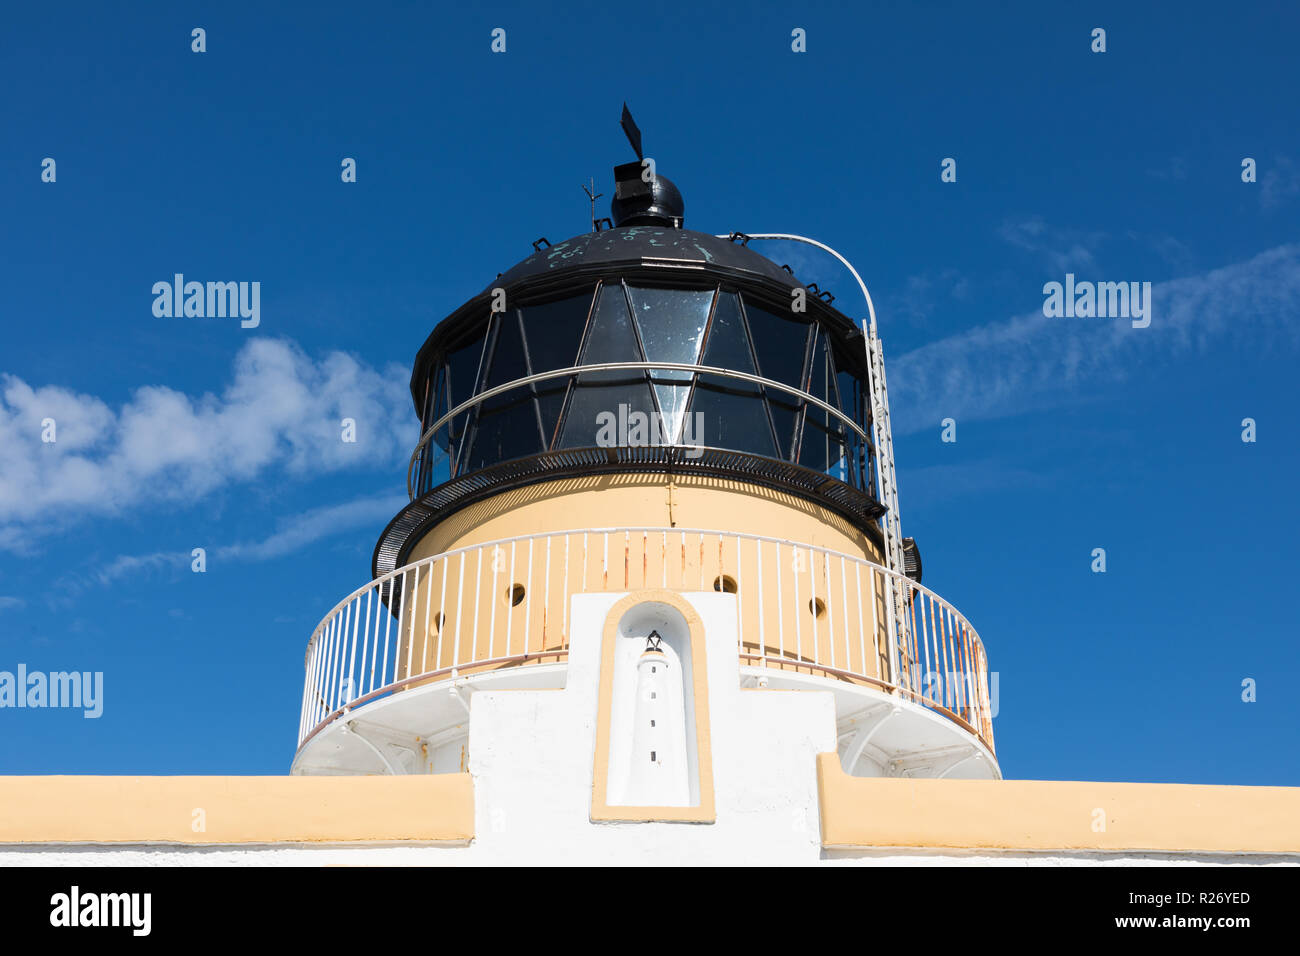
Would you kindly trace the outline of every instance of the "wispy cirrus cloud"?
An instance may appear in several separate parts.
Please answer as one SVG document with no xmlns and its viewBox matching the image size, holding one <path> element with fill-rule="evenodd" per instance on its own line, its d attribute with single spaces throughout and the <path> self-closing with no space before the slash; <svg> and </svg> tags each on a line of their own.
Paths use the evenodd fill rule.
<svg viewBox="0 0 1300 956">
<path fill-rule="evenodd" d="M 190 552 L 155 552 L 150 554 L 119 556 L 104 566 L 92 572 L 88 578 L 103 586 L 107 586 L 122 580 L 136 579 L 150 576 L 161 569 L 178 570 L 189 564 L 191 557 Z M 86 579 L 82 579 L 83 586 Z"/>
<path fill-rule="evenodd" d="M 140 387 L 117 409 L 96 397 L 55 385 L 34 386 L 14 375 L 0 375 L 0 523 L 0 548 L 19 551 L 41 537 L 85 516 L 125 513 L 159 501 L 196 501 L 222 487 L 259 480 L 272 470 L 294 475 L 390 465 L 401 460 L 416 440 L 418 428 L 411 410 L 405 371 L 395 364 L 380 370 L 339 351 L 314 360 L 290 341 L 256 337 L 235 356 L 229 385 L 219 394 L 190 395 L 164 385 Z M 355 442 L 342 441 L 342 422 L 346 417 L 356 421 Z M 55 442 L 42 440 L 52 420 Z"/>
<path fill-rule="evenodd" d="M 1281 342 L 1294 349 L 1300 342 L 1300 243 L 1265 251 L 1252 259 L 1201 274 L 1154 284 L 1151 327 L 1137 330 L 1125 319 L 1048 319 L 1039 311 L 970 329 L 887 360 L 896 425 L 901 435 L 936 426 L 942 418 L 985 419 L 1010 415 L 1060 402 L 1091 387 L 1132 377 L 1145 363 L 1207 348 L 1231 334 L 1261 344 Z"/>
<path fill-rule="evenodd" d="M 1054 272 L 1078 271 L 1096 266 L 1092 249 L 1109 237 L 1104 232 L 1066 228 L 1050 225 L 1040 215 L 1016 219 L 1008 219 L 999 227 L 998 234 L 1003 240 L 1045 261 Z"/>
<path fill-rule="evenodd" d="M 312 509 L 277 520 L 275 531 L 263 538 L 206 547 L 206 562 L 258 562 L 270 560 L 298 552 L 317 542 L 367 526 L 385 523 L 409 501 L 405 495 L 378 495 Z M 174 576 L 189 571 L 194 560 L 193 551 L 162 551 L 133 555 L 119 555 L 101 567 L 59 580 L 54 590 L 64 593 L 82 591 L 94 584 L 105 587 L 122 582 L 150 580 L 162 575 Z M 0 610 L 8 606 L 5 602 L 19 599 L 0 597 Z"/>
<path fill-rule="evenodd" d="M 382 495 L 363 498 L 341 504 L 316 508 L 280 521 L 276 531 L 263 539 L 218 547 L 214 553 L 220 559 L 232 559 L 256 561 L 268 560 L 289 554 L 327 537 L 377 522 L 386 522 L 409 502 L 406 495 Z"/>
<path fill-rule="evenodd" d="M 959 304 L 969 299 L 972 293 L 972 282 L 955 269 L 947 268 L 936 272 L 912 275 L 907 278 L 891 313 L 917 326 L 926 326 L 934 313 L 951 311 L 955 303 Z"/>
</svg>

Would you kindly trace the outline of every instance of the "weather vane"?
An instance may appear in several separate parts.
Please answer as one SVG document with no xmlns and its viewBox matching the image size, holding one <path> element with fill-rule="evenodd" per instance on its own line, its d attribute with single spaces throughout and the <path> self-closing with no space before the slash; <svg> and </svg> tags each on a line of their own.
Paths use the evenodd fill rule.
<svg viewBox="0 0 1300 956">
<path fill-rule="evenodd" d="M 621 126 L 637 156 L 638 161 L 644 160 L 641 132 L 635 122 L 625 101 L 623 103 L 621 118 Z"/>
</svg>

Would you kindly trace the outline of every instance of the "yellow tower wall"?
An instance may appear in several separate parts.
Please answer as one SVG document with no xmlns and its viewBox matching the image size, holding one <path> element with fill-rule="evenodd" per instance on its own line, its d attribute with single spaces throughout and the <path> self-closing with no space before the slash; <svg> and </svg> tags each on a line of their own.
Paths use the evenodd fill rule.
<svg viewBox="0 0 1300 956">
<path fill-rule="evenodd" d="M 397 679 L 488 661 L 488 668 L 561 660 L 568 641 L 568 599 L 572 594 L 657 587 L 680 591 L 735 590 L 740 604 L 742 654 L 776 667 L 822 667 L 886 681 L 884 579 L 855 562 L 842 562 L 809 548 L 820 548 L 878 565 L 881 553 L 869 538 L 841 516 L 797 496 L 737 481 L 691 477 L 615 475 L 558 480 L 504 492 L 455 512 L 423 536 L 411 551 L 406 563 L 468 548 L 407 575 L 399 583 L 404 597 Z M 736 540 L 736 533 L 759 535 L 784 542 Z M 693 529 L 726 529 L 720 534 L 697 534 Z M 601 532 L 632 527 L 664 530 Z M 476 547 L 496 540 L 508 543 L 489 548 Z"/>
<path fill-rule="evenodd" d="M 880 549 L 846 519 L 821 506 L 794 495 L 735 480 L 627 474 L 552 481 L 502 493 L 457 511 L 424 536 L 412 551 L 410 561 L 452 549 L 525 534 L 631 526 L 716 529 L 774 537 L 861 557 L 879 563 Z"/>
</svg>

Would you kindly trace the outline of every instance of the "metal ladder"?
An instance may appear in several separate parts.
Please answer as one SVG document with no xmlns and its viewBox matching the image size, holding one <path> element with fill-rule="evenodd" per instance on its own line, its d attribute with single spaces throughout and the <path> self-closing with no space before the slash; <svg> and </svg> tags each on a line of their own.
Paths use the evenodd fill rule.
<svg viewBox="0 0 1300 956">
<path fill-rule="evenodd" d="M 883 524 L 884 549 L 887 567 L 898 574 L 905 574 L 894 451 L 882 344 L 873 320 L 869 327 L 866 343 L 869 357 L 873 440 L 876 446 L 877 481 L 880 501 L 886 508 Z M 886 612 L 891 664 L 895 672 L 891 675 L 893 684 L 914 684 L 913 669 L 910 665 L 911 639 L 905 603 L 906 587 L 894 576 L 886 576 Z"/>
<path fill-rule="evenodd" d="M 876 445 L 877 475 L 881 503 L 887 508 L 884 525 L 884 536 L 887 566 L 898 573 L 905 573 L 894 454 L 882 344 L 876 329 L 872 325 L 868 335 L 873 434 L 873 439 Z"/>
</svg>

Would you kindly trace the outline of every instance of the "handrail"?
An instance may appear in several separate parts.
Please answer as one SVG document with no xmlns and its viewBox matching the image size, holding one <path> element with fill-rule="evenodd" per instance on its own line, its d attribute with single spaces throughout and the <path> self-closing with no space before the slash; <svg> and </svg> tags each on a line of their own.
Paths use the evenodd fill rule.
<svg viewBox="0 0 1300 956">
<path fill-rule="evenodd" d="M 804 669 L 897 693 L 969 727 L 992 750 L 992 719 L 983 642 L 966 617 L 932 590 L 871 560 L 785 538 L 739 532 L 643 526 L 533 533 L 451 549 L 382 574 L 339 601 L 313 630 L 307 646 L 300 745 L 341 713 L 414 684 L 477 669 L 518 666 L 568 648 L 568 601 L 573 594 L 661 585 L 684 590 L 706 590 L 730 574 L 740 603 L 738 649 L 742 659 L 781 669 Z M 899 594 L 900 622 L 877 607 L 883 594 Z M 513 603 L 508 595 L 517 587 L 522 594 Z"/>
<path fill-rule="evenodd" d="M 309 640 L 308 649 L 330 617 L 353 599 L 371 589 L 417 567 L 473 551 L 551 537 L 560 537 L 578 534 L 665 533 L 696 535 L 713 535 L 800 548 L 832 557 L 854 561 L 897 579 L 905 580 L 908 586 L 943 604 L 949 603 L 931 589 L 876 562 L 790 539 L 749 533 L 696 528 L 652 526 L 623 526 L 562 531 L 539 532 L 496 539 L 446 551 L 394 569 L 355 589 L 324 616 Z M 953 611 L 974 634 L 974 627 L 953 607 Z"/>
<path fill-rule="evenodd" d="M 527 375 L 483 391 L 462 402 L 435 421 L 420 438 L 408 462 L 408 496 L 412 501 L 416 498 L 413 474 L 419 454 L 436 432 L 454 418 L 492 398 L 509 391 L 545 380 L 603 371 L 682 371 L 738 379 L 791 394 L 822 409 L 847 426 L 863 441 L 869 441 L 866 431 L 849 416 L 825 401 L 793 386 L 765 377 L 723 368 L 688 363 L 650 362 L 608 362 L 575 366 Z"/>
</svg>

